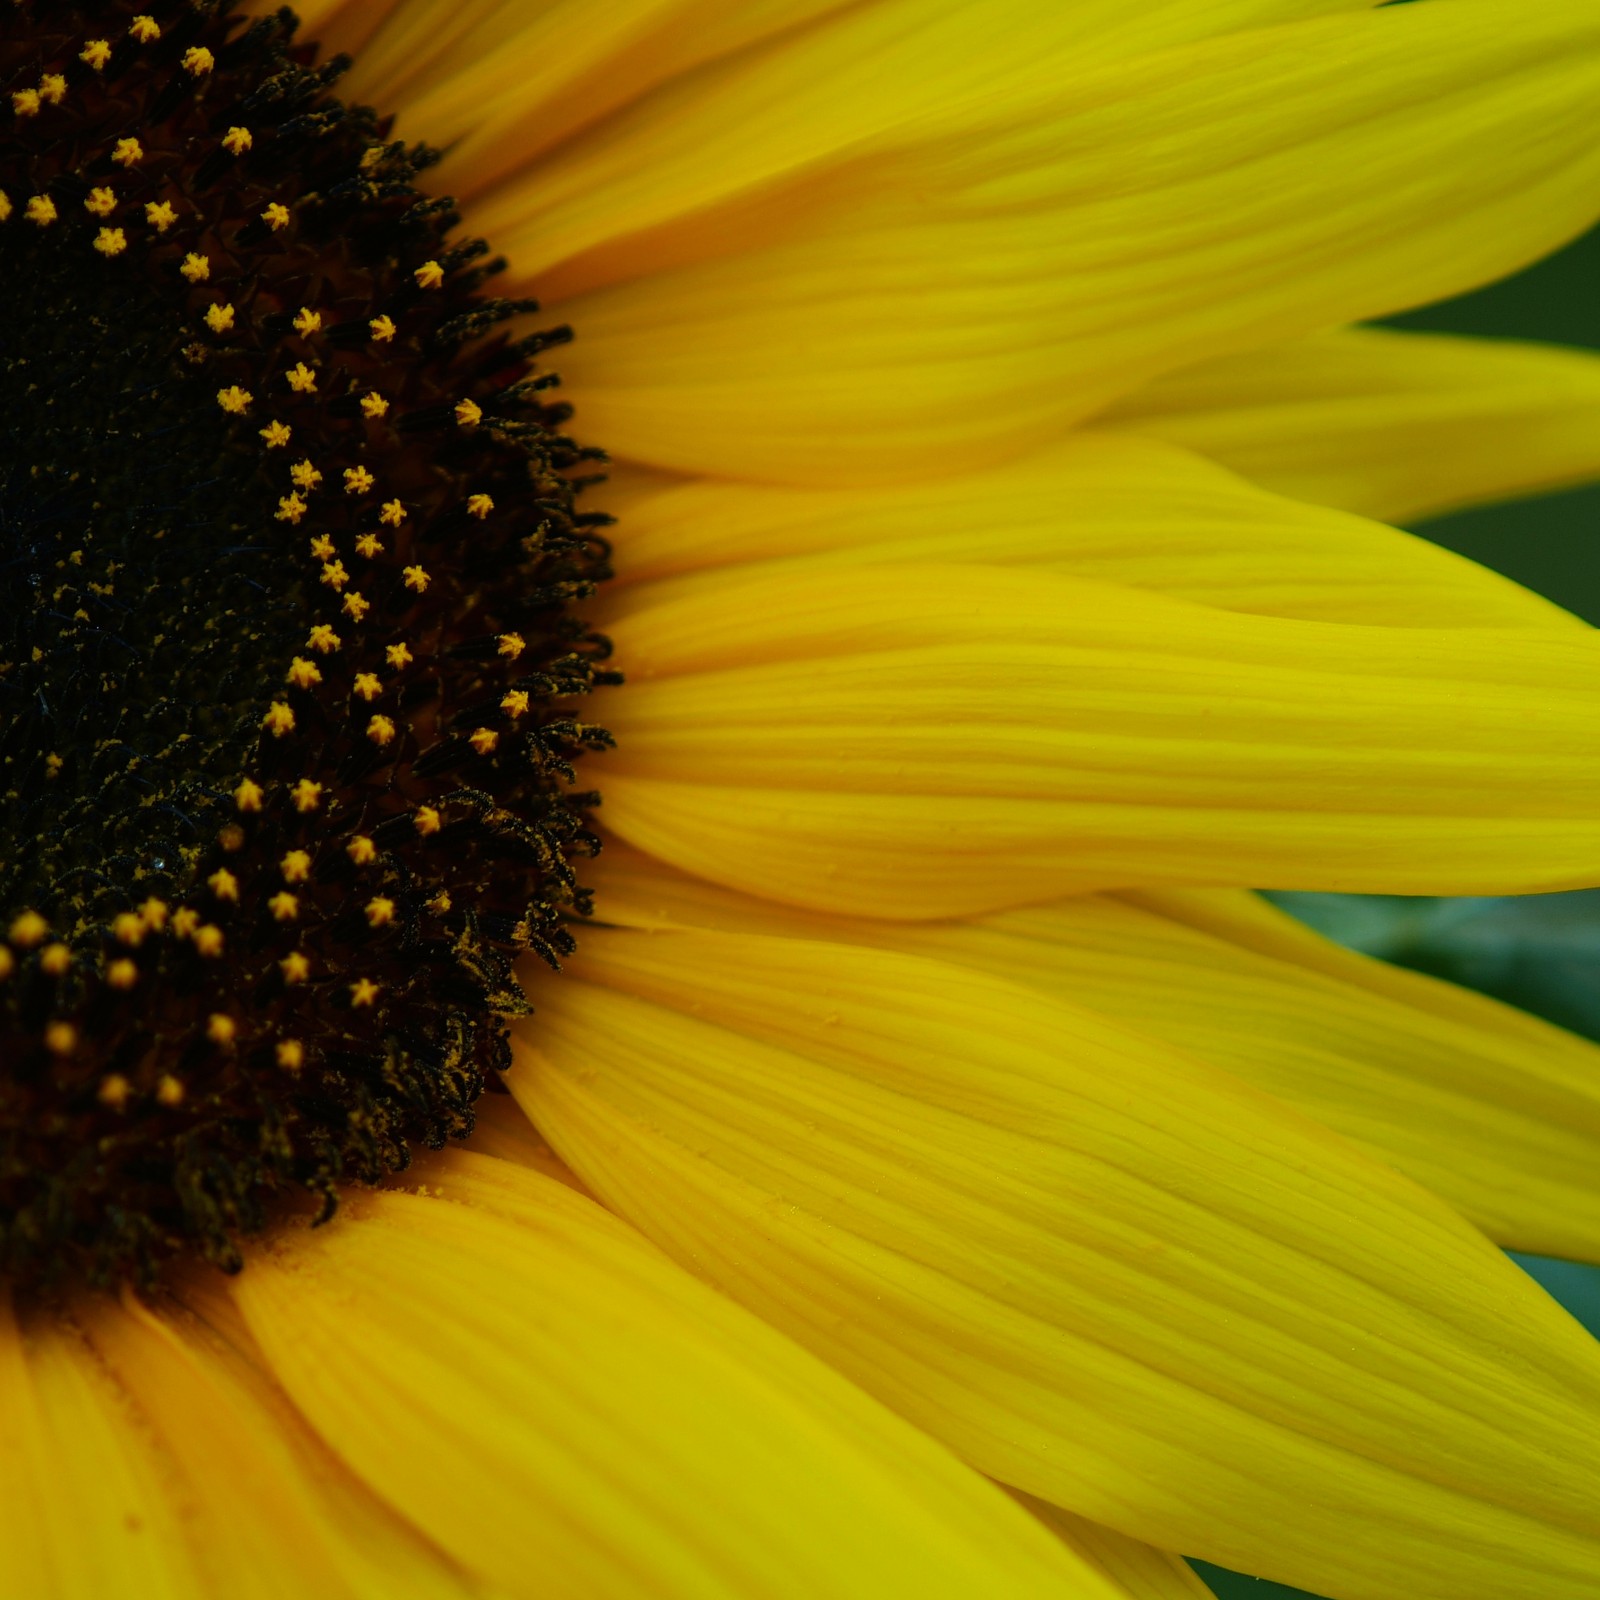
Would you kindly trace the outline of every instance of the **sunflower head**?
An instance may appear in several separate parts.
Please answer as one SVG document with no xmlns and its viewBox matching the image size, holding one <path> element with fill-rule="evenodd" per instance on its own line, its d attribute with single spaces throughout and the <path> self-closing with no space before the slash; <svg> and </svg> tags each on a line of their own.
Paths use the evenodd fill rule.
<svg viewBox="0 0 1600 1600">
<path fill-rule="evenodd" d="M 587 903 L 569 861 L 594 849 L 572 761 L 607 737 L 572 714 L 608 649 L 571 610 L 606 573 L 600 516 L 575 509 L 582 450 L 529 362 L 563 330 L 511 340 L 502 325 L 531 306 L 482 292 L 499 267 L 481 241 L 451 242 L 455 209 L 414 186 L 432 153 L 386 141 L 382 122 L 328 94 L 343 65 L 295 47 L 288 11 L 245 27 L 212 3 L 42 3 L 11 6 L 0 46 L 0 117 L 9 118 L 0 183 L 0 251 L 9 305 L 0 330 L 0 515 L 10 582 L 0 667 L 0 1270 L 23 1279 L 69 1271 L 102 1281 L 147 1276 L 174 1251 L 195 1250 L 228 1269 L 273 1192 L 310 1189 L 331 1206 L 336 1184 L 403 1168 L 411 1140 L 435 1146 L 471 1131 L 473 1101 L 506 1057 L 501 1017 L 523 1006 L 509 963 L 523 949 L 557 961 Z"/>
</svg>

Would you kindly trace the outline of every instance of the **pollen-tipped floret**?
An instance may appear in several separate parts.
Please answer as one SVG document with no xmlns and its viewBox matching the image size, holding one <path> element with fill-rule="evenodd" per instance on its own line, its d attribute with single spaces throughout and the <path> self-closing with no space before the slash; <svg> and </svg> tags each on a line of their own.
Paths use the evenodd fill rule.
<svg viewBox="0 0 1600 1600">
<path fill-rule="evenodd" d="M 606 574 L 600 517 L 575 509 L 576 469 L 592 455 L 561 433 L 566 408 L 544 404 L 498 325 L 530 307 L 481 294 L 497 263 L 452 235 L 454 212 L 413 187 L 431 154 L 386 142 L 377 117 L 329 96 L 341 66 L 292 45 L 286 12 L 244 25 L 211 0 L 22 0 L 0 34 L 0 82 L 42 90 L 10 113 L 17 200 L 0 218 L 8 253 L 7 314 L 0 322 L 0 501 L 13 589 L 0 650 L 0 1275 L 145 1278 L 181 1250 L 235 1267 L 237 1235 L 261 1225 L 273 1193 L 300 1187 L 323 1196 L 406 1165 L 408 1146 L 467 1134 L 475 1097 L 507 1060 L 502 1017 L 523 1007 L 510 964 L 526 948 L 556 962 L 588 902 L 570 864 L 594 848 L 572 762 L 607 739 L 558 705 L 606 680 L 605 645 L 572 611 Z"/>
</svg>

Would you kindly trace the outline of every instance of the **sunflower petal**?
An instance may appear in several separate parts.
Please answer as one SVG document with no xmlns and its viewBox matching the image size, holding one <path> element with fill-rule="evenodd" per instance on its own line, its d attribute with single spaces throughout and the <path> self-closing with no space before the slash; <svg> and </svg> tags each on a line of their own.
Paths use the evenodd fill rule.
<svg viewBox="0 0 1600 1600">
<path fill-rule="evenodd" d="M 608 625 L 630 685 L 596 712 L 619 738 L 605 775 L 607 824 L 625 839 L 692 873 L 795 904 L 897 918 L 961 915 L 1098 887 L 1207 884 L 1434 893 L 1490 893 L 1575 886 L 1600 879 L 1600 640 L 1587 631 L 1348 627 L 1233 614 L 1057 574 L 933 565 L 847 571 L 797 565 L 778 573 L 701 575 L 689 593 L 616 616 Z"/>
<path fill-rule="evenodd" d="M 812 1348 L 993 1475 L 1137 1538 L 1352 1600 L 1580 1599 L 1600 1584 L 1600 1496 L 1593 1468 L 1600 1413 L 1600 1354 L 1577 1326 L 1495 1250 L 1423 1190 L 1237 1080 L 1030 990 L 934 960 L 819 942 L 743 936 L 591 930 L 573 976 L 539 988 L 540 1026 L 518 1037 L 509 1085 L 559 1151 L 603 1198 L 684 1263 Z"/>
<path fill-rule="evenodd" d="M 1210 1600 L 1211 1593 L 1182 1558 L 1129 1538 L 1105 1526 L 1074 1515 L 1018 1490 L 1013 1495 L 1069 1546 L 1123 1585 L 1136 1600 Z"/>
<path fill-rule="evenodd" d="M 20 1327 L 8 1294 L 0 1292 L 0 1485 L 6 1511 L 4 1536 L 0 1536 L 0 1594 L 22 1600 L 104 1600 L 108 1596 L 136 1595 L 147 1600 L 199 1600 L 208 1592 L 185 1538 L 167 1470 L 126 1403 L 76 1334 L 44 1316 Z"/>
<path fill-rule="evenodd" d="M 353 1200 L 333 1227 L 295 1232 L 257 1256 L 230 1289 L 277 1375 L 320 1434 L 365 1480 L 496 1592 L 552 1600 L 755 1600 L 764 1596 L 1016 1596 L 1114 1600 L 1122 1592 L 1056 1544 L 1002 1495 L 797 1348 L 687 1277 L 597 1206 L 550 1179 L 483 1156 L 458 1160 L 502 1171 L 479 1185 L 513 1197 L 490 1211 L 394 1191 Z"/>
<path fill-rule="evenodd" d="M 74 1308 L 92 1347 L 136 1403 L 173 1465 L 187 1526 L 205 1562 L 212 1592 L 236 1600 L 281 1600 L 285 1596 L 346 1600 L 463 1600 L 477 1591 L 407 1527 L 374 1501 L 318 1447 L 292 1409 L 248 1360 L 197 1319 L 170 1308 L 159 1314 L 126 1295 L 121 1305 L 105 1296 L 86 1297 Z"/>
<path fill-rule="evenodd" d="M 1106 420 L 1195 449 L 1278 491 L 1390 521 L 1409 521 L 1485 501 L 1568 486 L 1600 474 L 1600 355 L 1552 346 L 1353 327 L 1316 335 L 1303 341 L 1225 357 L 1172 373 L 1117 404 Z"/>
<path fill-rule="evenodd" d="M 1355 517 L 1271 494 L 1181 448 L 1129 435 L 1090 430 L 998 469 L 870 490 L 803 489 L 712 480 L 672 481 L 624 492 L 616 545 L 623 582 L 655 581 L 652 599 L 679 592 L 669 580 L 722 566 L 801 557 L 848 566 L 967 561 L 1035 567 L 1150 589 L 1226 609 L 1318 620 L 1405 626 L 1575 625 L 1569 614 L 1508 580 L 1421 539 Z"/>
<path fill-rule="evenodd" d="M 723 142 L 745 139 L 747 125 L 696 84 L 685 90 L 683 138 L 608 129 L 609 185 L 575 148 L 571 163 L 517 189 L 516 206 L 541 208 L 526 220 L 490 205 L 482 222 L 582 333 L 561 364 L 587 428 L 624 456 L 679 470 L 798 483 L 854 484 L 975 468 L 1047 442 L 1069 424 L 1169 368 L 1441 297 L 1511 271 L 1583 230 L 1600 209 L 1600 150 L 1594 108 L 1600 89 L 1600 8 L 1591 0 L 1512 8 L 1501 0 L 1452 0 L 1308 20 L 1213 38 L 1125 61 L 1062 69 L 1053 52 L 986 83 L 987 55 L 924 63 L 919 29 L 855 63 L 876 97 L 903 80 L 935 94 L 953 74 L 952 107 L 884 129 L 820 122 L 843 141 L 832 165 L 761 172 L 762 140 L 731 170 L 697 128 L 721 107 Z M 660 167 L 679 146 L 697 171 L 749 173 L 737 196 L 682 197 Z M 738 106 L 772 95 L 771 119 L 797 114 L 801 57 L 782 50 L 783 83 L 739 82 Z M 810 92 L 831 96 L 834 78 L 820 74 Z"/>
</svg>

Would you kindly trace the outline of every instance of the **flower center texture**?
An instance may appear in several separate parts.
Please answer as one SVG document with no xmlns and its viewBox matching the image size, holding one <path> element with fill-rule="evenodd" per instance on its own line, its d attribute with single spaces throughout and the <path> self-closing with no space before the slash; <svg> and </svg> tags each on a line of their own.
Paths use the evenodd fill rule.
<svg viewBox="0 0 1600 1600">
<path fill-rule="evenodd" d="M 329 95 L 343 64 L 295 44 L 288 12 L 247 24 L 219 4 L 34 1 L 0 18 L 0 250 L 7 310 L 0 322 L 0 513 L 7 579 L 0 670 L 0 1271 L 13 1279 L 144 1280 L 178 1253 L 237 1268 L 239 1235 L 261 1227 L 273 1194 L 310 1191 L 330 1213 L 339 1184 L 404 1168 L 411 1142 L 434 1146 L 471 1132 L 474 1100 L 508 1059 L 503 1018 L 525 1008 L 510 965 L 526 949 L 554 962 L 573 947 L 568 923 L 588 910 L 571 863 L 597 848 L 572 763 L 608 737 L 573 714 L 574 697 L 617 677 L 602 666 L 608 647 L 572 610 L 606 575 L 605 517 L 574 506 L 596 452 L 576 445 L 531 360 L 566 330 L 513 338 L 507 323 L 533 306 L 482 292 L 499 267 L 481 241 L 451 242 L 454 206 L 413 186 L 433 153 L 388 141 L 378 116 Z"/>
</svg>

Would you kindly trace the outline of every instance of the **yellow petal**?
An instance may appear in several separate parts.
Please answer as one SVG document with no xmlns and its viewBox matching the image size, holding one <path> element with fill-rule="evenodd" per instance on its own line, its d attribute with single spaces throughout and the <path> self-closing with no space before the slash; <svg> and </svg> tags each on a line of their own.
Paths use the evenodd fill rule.
<svg viewBox="0 0 1600 1600">
<path fill-rule="evenodd" d="M 1105 1526 L 1074 1515 L 1020 1491 L 1013 1491 L 1014 1496 L 1070 1547 L 1123 1585 L 1136 1600 L 1208 1600 L 1212 1593 L 1182 1558 L 1132 1539 Z"/>
<path fill-rule="evenodd" d="M 142 1600 L 199 1600 L 206 1591 L 183 1532 L 172 1476 L 129 1408 L 76 1335 L 43 1315 L 20 1328 L 7 1294 L 0 1293 L 0 1487 L 6 1526 L 0 1540 L 0 1594 L 20 1600 L 101 1600 L 132 1595 Z"/>
<path fill-rule="evenodd" d="M 949 93 L 953 108 L 889 127 L 840 121 L 838 154 L 822 169 L 771 158 L 761 128 L 808 125 L 807 93 L 830 134 L 835 74 L 809 72 L 806 93 L 791 84 L 806 58 L 773 47 L 780 85 L 755 74 L 727 104 L 682 85 L 682 126 L 647 124 L 662 154 L 627 120 L 606 129 L 610 184 L 581 148 L 505 202 L 540 209 L 526 219 L 491 204 L 475 217 L 582 332 L 561 366 L 586 428 L 624 456 L 679 470 L 798 483 L 856 484 L 969 469 L 1042 445 L 1074 421 L 1168 368 L 1440 297 L 1505 273 L 1574 236 L 1600 211 L 1600 149 L 1593 110 L 1600 87 L 1600 11 L 1591 0 L 1512 8 L 1501 0 L 1453 0 L 1448 4 L 1393 6 L 1226 35 L 1108 64 L 1092 50 L 1078 70 L 1043 49 L 1032 66 L 985 76 L 989 55 L 925 61 L 917 29 L 839 69 L 880 100 L 904 80 Z M 750 127 L 730 112 L 763 94 L 747 163 L 722 155 Z M 702 188 L 663 174 L 680 149 Z M 1030 7 L 1035 16 L 1076 18 L 1076 8 Z M 714 112 L 724 117 L 718 142 L 700 127 Z M 990 6 L 974 6 L 971 32 L 988 25 Z"/>
<path fill-rule="evenodd" d="M 175 1494 L 204 1565 L 210 1594 L 245 1600 L 464 1600 L 475 1591 L 408 1527 L 370 1497 L 320 1449 L 287 1402 L 249 1360 L 196 1318 L 172 1308 L 160 1314 L 134 1301 L 85 1296 L 75 1309 L 95 1352 L 133 1398 L 170 1460 L 182 1494 Z"/>
<path fill-rule="evenodd" d="M 623 488 L 615 544 L 621 581 L 655 580 L 652 599 L 678 592 L 669 580 L 715 567 L 801 557 L 852 566 L 928 561 L 1028 566 L 1141 587 L 1224 608 L 1317 620 L 1408 626 L 1574 625 L 1570 614 L 1497 575 L 1423 540 L 1349 515 L 1267 493 L 1186 450 L 1129 435 L 1090 431 L 997 469 L 869 490 L 804 489 L 713 480 L 671 481 Z"/>
<path fill-rule="evenodd" d="M 1021 982 L 1184 1050 L 1289 1102 L 1432 1189 L 1507 1249 L 1600 1261 L 1600 1047 L 1473 992 L 1343 951 L 1245 891 L 1153 891 L 1131 897 L 1085 896 L 959 922 L 894 923 L 805 912 L 749 898 L 678 873 L 634 851 L 612 845 L 588 873 L 603 920 L 625 926 L 786 935 L 921 954 Z"/>
<path fill-rule="evenodd" d="M 1120 1592 L 1056 1544 L 1002 1495 L 807 1355 L 682 1273 L 610 1216 L 559 1183 L 487 1157 L 463 1156 L 446 1166 L 443 1186 L 488 1191 L 502 1214 L 394 1191 L 353 1199 L 331 1227 L 293 1232 L 253 1258 L 230 1289 L 277 1376 L 319 1433 L 358 1474 L 496 1592 L 552 1600 L 756 1600 L 760 1597 L 1016 1596 L 1111 1600 Z"/>
<path fill-rule="evenodd" d="M 797 566 L 780 574 L 706 574 L 674 600 L 619 615 L 609 625 L 630 687 L 597 700 L 596 714 L 619 738 L 604 774 L 607 824 L 625 839 L 692 873 L 795 904 L 897 918 L 961 915 L 1098 887 L 1204 883 L 1428 893 L 1491 893 L 1575 886 L 1600 879 L 1600 641 L 1587 631 L 1349 627 L 1225 613 L 1150 594 L 1036 571 L 912 565 L 854 571 Z"/>
<path fill-rule="evenodd" d="M 1483 501 L 1567 486 L 1600 474 L 1600 355 L 1560 347 L 1361 328 L 1321 333 L 1303 341 L 1229 356 L 1172 373 L 1121 401 L 1108 416 L 1117 423 L 1197 450 L 1278 491 L 1390 521 L 1407 521 Z"/>
<path fill-rule="evenodd" d="M 607 1202 L 694 1270 L 801 1341 L 993 1475 L 1140 1539 L 1351 1600 L 1580 1600 L 1600 1585 L 1600 1496 L 1594 1466 L 1600 1410 L 1600 1351 L 1531 1281 L 1430 1195 L 1264 1095 L 1103 1020 L 1015 985 L 937 961 L 820 942 L 711 934 L 591 930 L 567 978 L 538 986 L 539 1025 L 519 1026 L 509 1085 L 559 1151 Z"/>
</svg>

